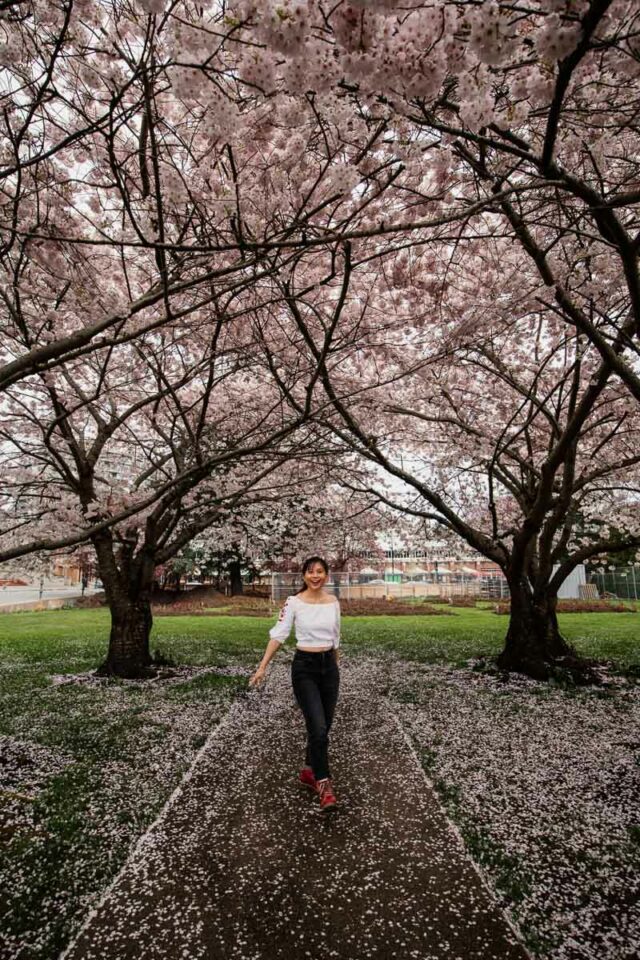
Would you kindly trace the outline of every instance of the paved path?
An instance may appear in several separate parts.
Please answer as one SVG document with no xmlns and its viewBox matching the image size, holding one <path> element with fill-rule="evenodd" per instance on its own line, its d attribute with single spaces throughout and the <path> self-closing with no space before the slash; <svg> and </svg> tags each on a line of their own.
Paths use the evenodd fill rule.
<svg viewBox="0 0 640 960">
<path fill-rule="evenodd" d="M 40 588 L 38 584 L 17 587 L 13 586 L 0 586 L 0 612 L 7 612 L 11 610 L 28 609 L 36 606 L 40 603 L 45 604 L 55 601 L 66 601 L 82 597 L 82 590 L 81 585 L 66 585 L 48 581 L 44 585 L 41 596 Z M 89 596 L 100 591 L 89 586 L 85 591 L 85 596 Z"/>
<path fill-rule="evenodd" d="M 303 722 L 290 689 L 288 664 L 273 664 L 266 687 L 236 704 L 201 752 L 192 771 L 149 833 L 139 842 L 126 866 L 63 956 L 67 960 L 161 960 L 326 960 L 384 960 L 403 957 L 424 960 L 523 960 L 527 956 L 462 849 L 399 726 L 379 693 L 385 682 L 383 668 L 370 665 L 342 664 L 340 697 L 331 744 L 332 772 L 341 805 L 339 813 L 321 815 L 315 797 L 295 783 L 305 736 Z"/>
</svg>

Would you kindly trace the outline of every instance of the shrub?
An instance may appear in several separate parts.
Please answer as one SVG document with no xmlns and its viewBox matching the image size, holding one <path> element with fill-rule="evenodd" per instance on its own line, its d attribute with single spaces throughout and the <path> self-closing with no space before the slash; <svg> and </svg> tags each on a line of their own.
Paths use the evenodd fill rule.
<svg viewBox="0 0 640 960">
<path fill-rule="evenodd" d="M 614 612 L 626 613 L 633 612 L 633 608 L 621 602 L 613 603 L 609 601 L 601 600 L 559 599 L 556 610 L 560 613 L 616 613 Z M 495 604 L 494 613 L 501 615 L 510 613 L 510 601 L 501 601 Z"/>
<path fill-rule="evenodd" d="M 437 609 L 426 603 L 406 604 L 400 599 L 395 599 L 391 602 L 383 598 L 365 598 L 357 600 L 341 600 L 341 611 L 344 616 L 360 616 L 381 615 L 385 616 L 406 615 L 416 616 L 429 615 L 449 615 L 445 609 Z"/>
</svg>

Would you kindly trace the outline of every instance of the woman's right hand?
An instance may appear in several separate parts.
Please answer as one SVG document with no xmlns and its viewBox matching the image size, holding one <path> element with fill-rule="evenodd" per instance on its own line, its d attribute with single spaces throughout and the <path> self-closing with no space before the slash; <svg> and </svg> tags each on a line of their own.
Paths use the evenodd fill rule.
<svg viewBox="0 0 640 960">
<path fill-rule="evenodd" d="M 266 668 L 259 666 L 249 680 L 249 686 L 257 686 L 264 681 L 266 674 Z"/>
</svg>

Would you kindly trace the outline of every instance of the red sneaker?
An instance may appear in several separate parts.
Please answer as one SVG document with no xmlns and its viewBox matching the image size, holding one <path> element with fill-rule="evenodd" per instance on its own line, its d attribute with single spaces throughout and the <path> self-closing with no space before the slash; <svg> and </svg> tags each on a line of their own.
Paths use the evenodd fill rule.
<svg viewBox="0 0 640 960">
<path fill-rule="evenodd" d="M 319 797 L 321 811 L 330 811 L 337 807 L 337 801 L 329 778 L 317 781 L 317 790 Z"/>
<path fill-rule="evenodd" d="M 299 778 L 299 782 L 304 786 L 311 789 L 315 792 L 317 789 L 317 783 L 313 772 L 310 768 L 306 767 L 300 771 Z"/>
</svg>

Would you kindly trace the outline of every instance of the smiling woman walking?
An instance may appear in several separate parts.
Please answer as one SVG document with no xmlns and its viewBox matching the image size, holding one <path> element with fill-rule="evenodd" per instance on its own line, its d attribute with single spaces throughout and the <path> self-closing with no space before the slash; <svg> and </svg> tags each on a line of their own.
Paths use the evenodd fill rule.
<svg viewBox="0 0 640 960">
<path fill-rule="evenodd" d="M 296 650 L 292 663 L 292 684 L 296 699 L 304 715 L 307 731 L 307 743 L 305 765 L 299 775 L 300 783 L 318 793 L 321 811 L 335 810 L 337 803 L 330 777 L 328 761 L 328 738 L 338 697 L 339 681 L 340 610 L 338 600 L 324 590 L 329 572 L 326 560 L 314 555 L 304 562 L 302 570 L 304 586 L 297 594 L 288 598 L 282 609 L 277 623 L 270 631 L 270 639 L 262 661 L 248 683 L 253 686 L 263 681 L 268 663 L 295 626 Z"/>
</svg>

